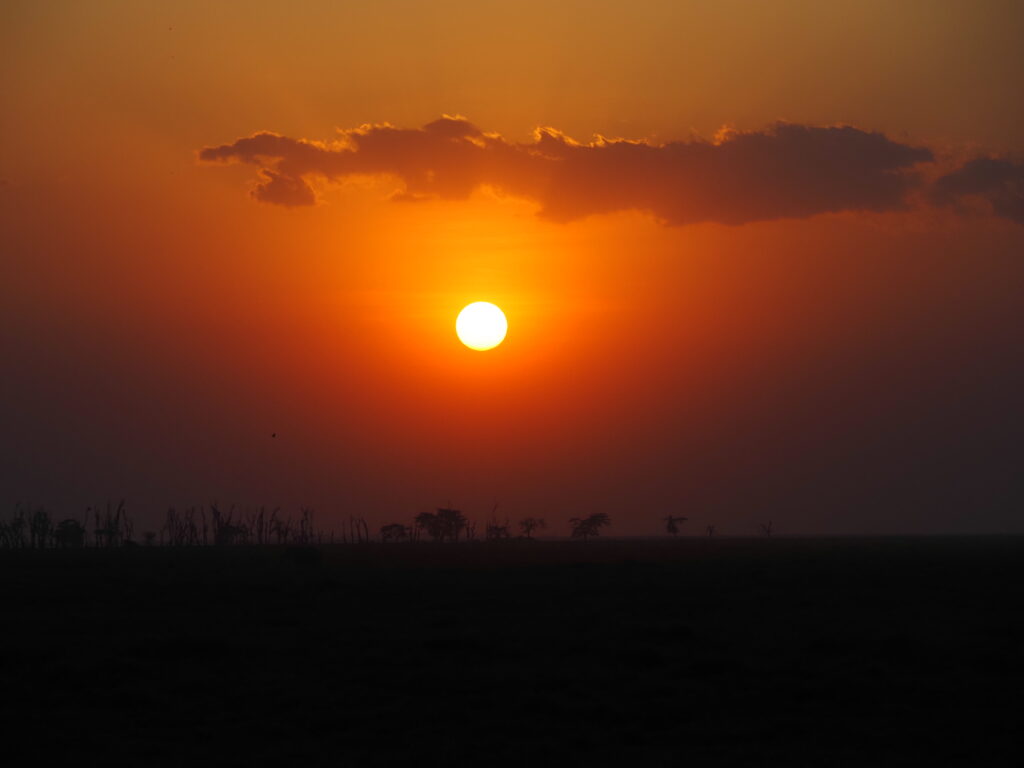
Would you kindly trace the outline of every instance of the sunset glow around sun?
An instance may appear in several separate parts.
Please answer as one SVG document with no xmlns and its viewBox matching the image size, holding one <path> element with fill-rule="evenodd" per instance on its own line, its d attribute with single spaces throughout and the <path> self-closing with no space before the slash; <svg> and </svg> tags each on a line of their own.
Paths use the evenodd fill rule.
<svg viewBox="0 0 1024 768">
<path fill-rule="evenodd" d="M 137 532 L 167 536 L 166 513 L 215 500 L 237 509 L 232 526 L 262 506 L 285 515 L 314 508 L 324 529 L 366 512 L 369 531 L 396 523 L 429 540 L 410 515 L 450 502 L 486 529 L 496 502 L 513 539 L 520 516 L 550 514 L 548 537 L 568 536 L 567 520 L 601 512 L 614 518 L 614 536 L 664 535 L 664 517 L 688 516 L 679 535 L 758 535 L 770 519 L 783 535 L 1023 533 L 1024 344 L 1024 0 L 830 1 L 697 0 L 337 1 L 0 0 L 0 363 L 15 374 L 0 379 L 0 567 L 6 528 L 26 500 L 47 507 L 55 522 L 94 520 L 97 504 L 126 498 Z"/>
<path fill-rule="evenodd" d="M 500 308 L 490 302 L 473 302 L 463 308 L 456 319 L 456 333 L 463 344 L 472 349 L 480 351 L 489 350 L 501 344 L 507 333 L 508 326 L 506 317 Z"/>
<path fill-rule="evenodd" d="M 0 0 L 0 367 L 0 634 L 9 752 L 31 754 L 33 764 L 112 764 L 145 753 L 147 766 L 325 764 L 474 765 L 481 756 L 561 764 L 789 764 L 802 762 L 999 765 L 1018 752 L 1024 611 L 1024 431 L 1024 0 L 75 0 Z"/>
</svg>

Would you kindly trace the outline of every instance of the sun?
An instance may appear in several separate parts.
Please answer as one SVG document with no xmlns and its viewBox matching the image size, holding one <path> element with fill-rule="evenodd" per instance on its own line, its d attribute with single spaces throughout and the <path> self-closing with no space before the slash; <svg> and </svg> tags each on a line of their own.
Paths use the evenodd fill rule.
<svg viewBox="0 0 1024 768">
<path fill-rule="evenodd" d="M 463 308 L 456 319 L 456 333 L 463 344 L 472 349 L 480 351 L 489 350 L 501 344 L 506 335 L 508 326 L 506 318 L 501 309 L 492 303 L 480 301 L 472 303 Z"/>
</svg>

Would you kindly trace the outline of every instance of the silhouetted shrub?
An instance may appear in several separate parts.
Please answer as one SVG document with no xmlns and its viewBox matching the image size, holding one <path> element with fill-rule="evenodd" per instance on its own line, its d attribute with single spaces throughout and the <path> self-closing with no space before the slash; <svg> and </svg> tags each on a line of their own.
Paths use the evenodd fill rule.
<svg viewBox="0 0 1024 768">
<path fill-rule="evenodd" d="M 600 535 L 600 528 L 608 526 L 611 522 L 609 516 L 605 513 L 596 513 L 584 518 L 571 518 L 569 522 L 571 527 L 571 534 L 573 538 L 582 538 L 585 542 L 591 537 L 595 537 Z"/>
</svg>

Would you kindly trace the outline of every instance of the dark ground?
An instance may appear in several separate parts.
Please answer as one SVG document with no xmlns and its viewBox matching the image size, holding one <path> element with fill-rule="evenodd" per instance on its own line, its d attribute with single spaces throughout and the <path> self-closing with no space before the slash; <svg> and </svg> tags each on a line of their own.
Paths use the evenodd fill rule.
<svg viewBox="0 0 1024 768">
<path fill-rule="evenodd" d="M 1018 764 L 1012 748 L 1024 730 L 1024 540 L 1009 537 L 857 540 L 709 540 L 364 546 L 350 548 L 0 552 L 2 753 L 21 755 L 7 765 L 35 765 L 52 755 L 66 765 L 372 765 L 413 764 L 662 765 L 1009 765 Z"/>
</svg>

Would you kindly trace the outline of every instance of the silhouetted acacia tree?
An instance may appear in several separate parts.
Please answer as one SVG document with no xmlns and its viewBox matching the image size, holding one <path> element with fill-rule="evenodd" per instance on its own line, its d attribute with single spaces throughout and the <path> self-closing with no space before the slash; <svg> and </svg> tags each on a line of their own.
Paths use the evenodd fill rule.
<svg viewBox="0 0 1024 768">
<path fill-rule="evenodd" d="M 519 521 L 518 525 L 524 536 L 529 539 L 532 539 L 535 531 L 546 528 L 546 523 L 544 519 L 533 517 L 527 517 Z"/>
<path fill-rule="evenodd" d="M 467 526 L 468 522 L 462 511 L 450 508 L 440 508 L 437 513 L 442 524 L 444 535 L 451 541 L 458 542 L 461 534 Z"/>
<path fill-rule="evenodd" d="M 582 538 L 585 542 L 591 537 L 596 537 L 600 535 L 600 528 L 610 525 L 611 522 L 609 516 L 605 513 L 596 513 L 583 518 L 571 518 L 569 522 L 571 526 L 571 534 L 573 538 Z"/>
<path fill-rule="evenodd" d="M 676 537 L 679 533 L 679 525 L 689 519 L 686 517 L 669 515 L 662 519 L 666 525 L 666 532 Z"/>
<path fill-rule="evenodd" d="M 429 537 L 435 541 L 440 541 L 443 537 L 443 531 L 442 524 L 435 512 L 420 512 L 414 519 L 414 523 L 417 529 L 426 533 Z"/>
<path fill-rule="evenodd" d="M 425 512 L 419 513 L 414 520 L 416 527 L 424 531 L 436 542 L 442 542 L 446 540 L 458 542 L 461 534 L 467 528 L 467 520 L 461 511 L 450 508 L 438 508 L 435 513 Z"/>
</svg>

